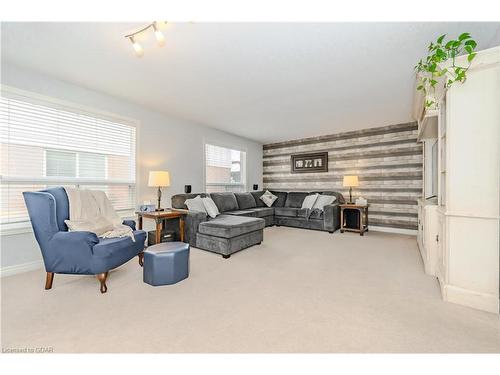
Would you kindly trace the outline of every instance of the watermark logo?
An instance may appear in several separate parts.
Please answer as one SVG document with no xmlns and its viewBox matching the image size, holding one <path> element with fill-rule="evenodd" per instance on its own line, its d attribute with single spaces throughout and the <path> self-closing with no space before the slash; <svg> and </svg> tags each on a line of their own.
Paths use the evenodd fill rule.
<svg viewBox="0 0 500 375">
<path fill-rule="evenodd" d="M 53 353 L 55 349 L 51 346 L 46 346 L 48 347 L 15 347 L 17 348 L 11 347 L 2 347 L 2 353 L 5 354 L 17 354 L 21 353 L 36 354 L 42 354 Z"/>
</svg>

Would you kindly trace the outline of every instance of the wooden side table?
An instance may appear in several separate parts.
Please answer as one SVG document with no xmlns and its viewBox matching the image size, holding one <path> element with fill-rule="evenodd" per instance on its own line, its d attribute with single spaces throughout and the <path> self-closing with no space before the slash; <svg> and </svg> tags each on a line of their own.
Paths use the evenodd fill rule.
<svg viewBox="0 0 500 375">
<path fill-rule="evenodd" d="M 160 244 L 161 234 L 164 228 L 164 224 L 165 220 L 174 219 L 179 218 L 179 224 L 180 238 L 181 242 L 184 242 L 184 217 L 187 213 L 187 211 L 166 209 L 165 211 L 143 212 L 137 211 L 136 213 L 138 216 L 138 229 L 142 231 L 143 225 L 143 218 L 149 219 L 153 219 L 156 224 L 156 244 Z"/>
<path fill-rule="evenodd" d="M 340 224 L 341 224 L 340 231 L 342 233 L 345 231 L 350 231 L 360 233 L 361 237 L 365 233 L 363 232 L 368 231 L 368 205 L 344 204 L 340 204 L 341 209 Z M 346 227 L 346 219 L 349 214 L 349 212 L 353 210 L 359 212 L 359 218 L 357 221 L 357 227 L 355 228 Z"/>
</svg>

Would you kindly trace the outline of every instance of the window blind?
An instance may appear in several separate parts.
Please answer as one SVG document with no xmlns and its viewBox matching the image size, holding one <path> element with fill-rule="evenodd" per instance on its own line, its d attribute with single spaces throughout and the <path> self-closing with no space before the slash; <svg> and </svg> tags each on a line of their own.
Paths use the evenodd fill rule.
<svg viewBox="0 0 500 375">
<path fill-rule="evenodd" d="M 246 156 L 245 152 L 210 144 L 205 144 L 205 174 L 206 184 L 205 189 L 207 193 L 216 192 L 222 192 L 227 191 L 236 192 L 245 191 L 245 174 L 244 172 Z"/>
<path fill-rule="evenodd" d="M 60 105 L 27 96 L 9 95 L 3 91 L 0 100 L 0 195 L 1 199 L 0 224 L 10 224 L 24 222 L 29 220 L 22 195 L 22 191 L 34 191 L 55 186 L 75 187 L 102 190 L 106 192 L 116 210 L 129 210 L 135 207 L 135 157 L 136 127 L 120 119 L 80 110 L 76 107 Z"/>
</svg>

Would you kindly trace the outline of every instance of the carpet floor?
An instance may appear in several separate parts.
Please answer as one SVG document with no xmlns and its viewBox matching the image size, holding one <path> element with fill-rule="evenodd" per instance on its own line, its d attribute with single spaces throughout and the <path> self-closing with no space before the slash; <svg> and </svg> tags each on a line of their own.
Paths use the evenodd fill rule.
<svg viewBox="0 0 500 375">
<path fill-rule="evenodd" d="M 262 245 L 242 251 L 225 260 L 220 256 L 192 248 L 189 278 L 173 286 L 153 287 L 142 282 L 142 270 L 135 259 L 109 274 L 108 294 L 101 295 L 95 278 L 88 276 L 55 275 L 53 288 L 49 292 L 43 289 L 45 274 L 42 270 L 2 278 L 2 349 L 50 347 L 56 352 L 239 352 L 500 352 L 500 316 L 441 301 L 437 279 L 424 273 L 415 237 L 370 231 L 363 237 L 353 233 L 329 233 L 281 227 L 266 228 Z"/>
</svg>

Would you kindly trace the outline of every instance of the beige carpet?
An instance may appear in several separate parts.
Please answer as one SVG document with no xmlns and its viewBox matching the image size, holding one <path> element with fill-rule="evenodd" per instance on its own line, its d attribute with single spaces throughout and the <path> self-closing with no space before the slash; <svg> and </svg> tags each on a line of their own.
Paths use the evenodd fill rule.
<svg viewBox="0 0 500 375">
<path fill-rule="evenodd" d="M 93 277 L 56 275 L 52 291 L 43 291 L 44 274 L 41 270 L 4 278 L 2 285 L 2 348 L 53 347 L 55 352 L 500 352 L 500 316 L 441 301 L 436 279 L 425 275 L 414 237 L 371 232 L 362 237 L 352 233 L 336 234 L 280 227 L 266 229 L 263 244 L 240 252 L 225 260 L 220 256 L 195 249 L 191 252 L 191 276 L 186 280 L 173 286 L 153 287 L 142 283 L 142 271 L 135 260 L 110 273 L 107 295 L 99 294 L 97 281 Z"/>
</svg>

